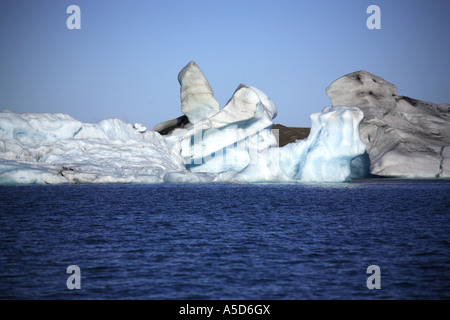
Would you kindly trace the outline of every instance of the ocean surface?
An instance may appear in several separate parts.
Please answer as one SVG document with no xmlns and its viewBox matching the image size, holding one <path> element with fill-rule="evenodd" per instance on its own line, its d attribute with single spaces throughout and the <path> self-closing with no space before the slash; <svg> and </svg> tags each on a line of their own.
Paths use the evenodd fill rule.
<svg viewBox="0 0 450 320">
<path fill-rule="evenodd" d="M 450 299 L 450 181 L 372 179 L 335 184 L 255 185 L 219 184 L 95 185 L 29 186 L 0 186 L 0 299 L 302 299 Z M 68 289 L 67 281 L 73 274 L 65 272 L 70 264 L 80 267 L 80 289 Z M 380 289 L 369 289 L 367 268 L 373 264 L 379 267 Z"/>
</svg>

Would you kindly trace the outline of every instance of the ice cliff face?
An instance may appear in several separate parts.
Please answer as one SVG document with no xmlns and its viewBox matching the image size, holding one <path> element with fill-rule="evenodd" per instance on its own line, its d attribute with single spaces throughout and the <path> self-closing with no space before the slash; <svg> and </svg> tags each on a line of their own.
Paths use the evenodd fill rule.
<svg viewBox="0 0 450 320">
<path fill-rule="evenodd" d="M 325 91 L 334 106 L 343 105 L 356 107 L 362 110 L 365 115 L 360 127 L 361 138 L 367 147 L 367 153 L 370 160 L 370 173 L 377 175 L 393 177 L 422 178 L 450 177 L 450 104 L 439 105 L 402 96 L 397 96 L 397 87 L 381 78 L 364 71 L 359 71 L 344 76 L 333 82 Z"/>
<path fill-rule="evenodd" d="M 254 87 L 240 84 L 226 105 L 220 110 L 208 81 L 195 63 L 191 62 L 179 73 L 181 108 L 184 116 L 158 124 L 152 132 L 139 124 L 131 125 L 117 119 L 109 119 L 94 124 L 82 123 L 65 114 L 19 114 L 9 111 L 0 112 L 0 184 L 24 184 L 95 183 L 228 182 L 332 182 L 349 180 L 352 175 L 352 160 L 364 153 L 365 147 L 360 138 L 359 127 L 363 114 L 359 109 L 350 107 L 331 107 L 311 115 L 312 127 L 308 138 L 279 148 L 271 129 L 277 112 L 275 105 L 266 94 Z"/>
</svg>

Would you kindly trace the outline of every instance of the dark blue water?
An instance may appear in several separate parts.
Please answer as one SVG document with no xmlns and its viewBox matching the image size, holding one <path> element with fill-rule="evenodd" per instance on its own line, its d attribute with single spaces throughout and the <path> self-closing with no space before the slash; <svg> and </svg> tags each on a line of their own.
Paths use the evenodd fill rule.
<svg viewBox="0 0 450 320">
<path fill-rule="evenodd" d="M 255 185 L 209 184 L 20 186 L 0 186 L 0 298 L 5 299 L 450 299 L 450 181 L 365 180 L 350 183 L 323 185 Z M 79 265 L 81 272 L 81 290 L 69 290 L 66 285 L 68 265 Z M 368 265 L 379 265 L 381 273 L 381 289 L 369 290 L 366 285 Z"/>
</svg>

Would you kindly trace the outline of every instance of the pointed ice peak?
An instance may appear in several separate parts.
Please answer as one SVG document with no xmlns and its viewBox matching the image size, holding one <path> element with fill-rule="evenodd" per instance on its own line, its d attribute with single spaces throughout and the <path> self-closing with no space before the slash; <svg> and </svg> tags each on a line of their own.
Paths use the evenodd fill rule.
<svg viewBox="0 0 450 320">
<path fill-rule="evenodd" d="M 181 110 L 188 118 L 190 123 L 194 123 L 213 115 L 219 111 L 219 104 L 215 98 L 211 87 L 203 73 L 195 62 L 191 61 L 181 70 L 178 76 L 178 80 L 181 86 L 180 90 L 181 106 Z"/>
</svg>

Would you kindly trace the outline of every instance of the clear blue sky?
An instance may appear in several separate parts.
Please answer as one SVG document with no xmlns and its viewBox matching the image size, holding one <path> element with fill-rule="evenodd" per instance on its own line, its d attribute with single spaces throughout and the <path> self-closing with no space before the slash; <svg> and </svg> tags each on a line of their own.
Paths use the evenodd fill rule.
<svg viewBox="0 0 450 320">
<path fill-rule="evenodd" d="M 274 121 L 290 126 L 310 126 L 309 115 L 331 104 L 324 90 L 332 81 L 348 73 L 359 70 L 369 71 L 397 85 L 400 94 L 436 103 L 450 103 L 450 0 L 438 0 L 340 0 L 321 1 L 209 0 L 160 1 L 140 0 L 117 1 L 109 0 L 0 0 L 0 110 L 7 109 L 19 112 L 35 112 L 66 113 L 84 122 L 96 122 L 103 119 L 116 117 L 132 123 L 139 122 L 150 128 L 158 123 L 181 115 L 177 74 L 191 60 L 195 60 L 207 77 L 221 106 L 225 104 L 240 83 L 255 86 L 269 95 L 278 107 L 278 116 Z M 367 7 L 373 3 L 381 8 L 381 30 L 370 30 L 366 27 Z M 67 8 L 72 3 L 81 8 L 81 30 L 70 30 L 66 28 Z"/>
</svg>

